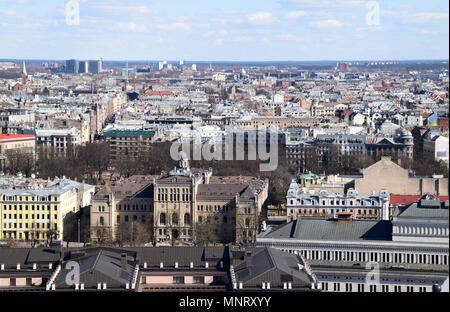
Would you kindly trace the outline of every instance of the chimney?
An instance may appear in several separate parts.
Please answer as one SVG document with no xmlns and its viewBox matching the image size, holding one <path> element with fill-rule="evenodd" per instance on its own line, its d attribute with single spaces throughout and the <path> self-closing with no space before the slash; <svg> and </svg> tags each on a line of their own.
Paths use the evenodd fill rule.
<svg viewBox="0 0 450 312">
<path fill-rule="evenodd" d="M 122 253 L 121 256 L 121 268 L 124 270 L 126 270 L 127 266 L 127 255 L 126 253 Z"/>
<path fill-rule="evenodd" d="M 250 251 L 245 251 L 245 262 L 247 267 L 252 267 L 253 265 L 252 256 L 252 252 Z"/>
</svg>

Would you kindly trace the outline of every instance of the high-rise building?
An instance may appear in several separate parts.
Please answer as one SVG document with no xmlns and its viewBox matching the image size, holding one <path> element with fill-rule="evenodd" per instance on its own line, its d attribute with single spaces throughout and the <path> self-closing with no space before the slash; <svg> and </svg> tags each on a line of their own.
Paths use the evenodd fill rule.
<svg viewBox="0 0 450 312">
<path fill-rule="evenodd" d="M 80 61 L 79 64 L 79 73 L 88 73 L 89 71 L 89 63 L 86 61 Z"/>
<path fill-rule="evenodd" d="M 88 65 L 89 73 L 96 74 L 98 74 L 102 69 L 101 70 L 102 65 L 100 60 L 90 60 L 89 62 L 88 60 Z"/>
<path fill-rule="evenodd" d="M 68 73 L 77 74 L 79 71 L 79 62 L 77 60 L 73 59 L 66 61 L 66 73 Z"/>
</svg>

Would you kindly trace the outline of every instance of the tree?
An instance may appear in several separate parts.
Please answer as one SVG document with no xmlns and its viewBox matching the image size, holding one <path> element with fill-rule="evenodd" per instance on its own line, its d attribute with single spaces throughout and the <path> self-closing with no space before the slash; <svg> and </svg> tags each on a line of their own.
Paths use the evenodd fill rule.
<svg viewBox="0 0 450 312">
<path fill-rule="evenodd" d="M 6 164 L 5 171 L 10 174 L 15 175 L 20 172 L 26 176 L 29 176 L 34 170 L 35 165 L 34 160 L 33 153 L 27 152 L 21 150 L 15 149 L 17 150 L 6 150 Z"/>
</svg>

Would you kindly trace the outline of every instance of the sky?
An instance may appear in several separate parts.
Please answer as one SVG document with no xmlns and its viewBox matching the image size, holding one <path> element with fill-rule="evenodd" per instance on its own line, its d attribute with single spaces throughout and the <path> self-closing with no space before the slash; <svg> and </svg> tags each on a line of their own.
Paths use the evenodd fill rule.
<svg viewBox="0 0 450 312">
<path fill-rule="evenodd" d="M 385 0 L 375 1 L 353 0 L 154 0 L 147 1 L 86 0 L 0 0 L 0 58 L 29 59 L 80 59 L 133 60 L 244 61 L 382 60 L 449 59 L 449 4 L 447 0 Z"/>
</svg>

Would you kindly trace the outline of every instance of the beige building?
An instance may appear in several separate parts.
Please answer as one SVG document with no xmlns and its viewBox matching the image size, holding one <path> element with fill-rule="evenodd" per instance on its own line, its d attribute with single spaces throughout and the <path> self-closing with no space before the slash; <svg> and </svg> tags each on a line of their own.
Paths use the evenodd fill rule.
<svg viewBox="0 0 450 312">
<path fill-rule="evenodd" d="M 384 157 L 383 159 L 369 167 L 363 170 L 363 178 L 355 178 L 355 189 L 362 194 L 367 194 L 378 193 L 383 189 L 387 189 L 391 194 L 400 195 L 424 195 L 429 193 L 441 196 L 448 196 L 448 178 L 438 177 L 419 177 L 411 176 L 408 170 L 403 168 L 395 163 L 388 157 Z"/>
<path fill-rule="evenodd" d="M 318 122 L 314 118 L 292 117 L 285 117 L 275 116 L 271 117 L 267 116 L 260 116 L 249 119 L 239 119 L 234 121 L 233 123 L 243 128 L 252 128 L 252 129 L 276 127 L 284 129 L 284 128 L 288 128 L 309 127 L 313 126 Z"/>
<path fill-rule="evenodd" d="M 35 136 L 30 134 L 31 135 L 19 134 L 0 134 L 0 169 L 3 169 L 6 164 L 7 157 L 8 151 L 17 151 L 24 152 L 32 154 L 34 160 L 35 150 Z"/>
<path fill-rule="evenodd" d="M 157 246 L 172 245 L 189 245 L 199 241 L 201 236 L 202 241 L 210 239 L 212 241 L 250 243 L 254 242 L 258 228 L 258 219 L 268 195 L 268 180 L 262 180 L 251 177 L 226 177 L 222 178 L 212 177 L 212 170 L 203 170 L 191 169 L 187 160 L 182 160 L 179 167 L 171 171 L 168 175 L 159 177 L 132 177 L 127 180 L 102 187 L 94 196 L 90 215 L 91 229 L 91 236 L 94 240 L 101 238 L 100 235 L 117 235 L 120 224 L 140 223 L 153 222 L 145 225 L 153 234 L 153 241 Z"/>
</svg>

